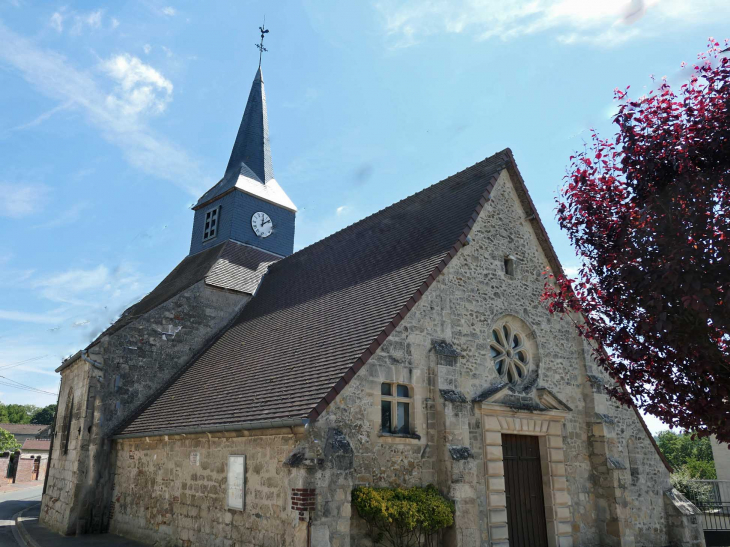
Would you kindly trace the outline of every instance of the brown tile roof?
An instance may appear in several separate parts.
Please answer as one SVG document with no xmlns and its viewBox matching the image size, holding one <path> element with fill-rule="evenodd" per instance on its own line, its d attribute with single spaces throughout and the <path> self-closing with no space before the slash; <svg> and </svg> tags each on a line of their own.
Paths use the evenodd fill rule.
<svg viewBox="0 0 730 547">
<path fill-rule="evenodd" d="M 24 435 L 37 435 L 46 430 L 51 430 L 49 425 L 22 424 L 4 423 L 0 423 L 0 428 L 5 430 L 13 434 Z"/>
<path fill-rule="evenodd" d="M 279 256 L 242 244 L 229 240 L 191 256 L 186 257 L 154 289 L 138 302 L 126 310 L 119 319 L 102 333 L 97 339 L 114 333 L 203 279 L 210 285 L 225 289 L 238 291 L 250 294 L 254 292 L 262 275 L 270 264 L 280 259 Z"/>
<path fill-rule="evenodd" d="M 46 440 L 26 439 L 23 444 L 21 450 L 30 451 L 28 450 L 43 451 L 50 451 L 50 440 Z"/>
<path fill-rule="evenodd" d="M 329 404 L 397 325 L 460 248 L 511 153 L 506 150 L 389 207 L 272 265 L 258 292 L 227 331 L 143 407 L 141 412 L 120 426 L 116 433 L 126 435 L 291 418 L 315 418 Z"/>
</svg>

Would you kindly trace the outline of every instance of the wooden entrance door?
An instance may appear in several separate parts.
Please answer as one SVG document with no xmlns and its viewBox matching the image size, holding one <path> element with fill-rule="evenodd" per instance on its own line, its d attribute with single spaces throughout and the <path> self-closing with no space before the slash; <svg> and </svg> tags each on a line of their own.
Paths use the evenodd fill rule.
<svg viewBox="0 0 730 547">
<path fill-rule="evenodd" d="M 535 436 L 502 434 L 509 541 L 510 547 L 548 547 L 539 445 L 539 438 Z"/>
</svg>

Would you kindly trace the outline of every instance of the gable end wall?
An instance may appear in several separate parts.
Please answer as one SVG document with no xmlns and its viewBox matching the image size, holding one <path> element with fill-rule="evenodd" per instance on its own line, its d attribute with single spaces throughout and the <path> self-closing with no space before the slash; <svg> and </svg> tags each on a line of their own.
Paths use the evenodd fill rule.
<svg viewBox="0 0 730 547">
<path fill-rule="evenodd" d="M 104 339 L 89 350 L 89 358 L 101 365 L 97 369 L 81 358 L 63 370 L 58 420 L 46 494 L 43 499 L 41 521 L 52 529 L 65 533 L 76 529 L 78 518 L 86 519 L 83 529 L 90 531 L 104 530 L 109 525 L 105 517 L 113 479 L 110 433 L 143 403 L 189 360 L 201 346 L 227 324 L 248 300 L 250 296 L 210 287 L 201 281 Z M 63 421 L 64 398 L 69 390 L 75 391 L 75 411 L 69 454 L 62 454 L 59 429 Z"/>
</svg>

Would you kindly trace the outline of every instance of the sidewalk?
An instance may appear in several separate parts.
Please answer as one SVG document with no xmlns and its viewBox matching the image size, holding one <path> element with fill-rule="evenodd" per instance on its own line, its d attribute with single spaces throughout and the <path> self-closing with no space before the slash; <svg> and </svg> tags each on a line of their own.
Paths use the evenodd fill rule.
<svg viewBox="0 0 730 547">
<path fill-rule="evenodd" d="M 0 494 L 8 493 L 37 487 L 43 485 L 43 481 L 32 481 L 34 482 L 12 483 L 0 483 Z"/>
<path fill-rule="evenodd" d="M 16 528 L 21 540 L 20 547 L 53 547 L 74 546 L 101 547 L 146 547 L 142 544 L 111 534 L 73 536 L 63 536 L 47 529 L 37 523 L 40 511 L 40 503 L 16 515 Z"/>
</svg>

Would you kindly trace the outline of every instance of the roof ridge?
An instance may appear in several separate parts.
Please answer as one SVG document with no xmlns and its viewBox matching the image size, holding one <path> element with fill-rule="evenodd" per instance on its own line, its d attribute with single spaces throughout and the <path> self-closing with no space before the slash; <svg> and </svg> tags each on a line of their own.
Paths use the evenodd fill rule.
<svg viewBox="0 0 730 547">
<path fill-rule="evenodd" d="M 451 261 L 467 243 L 469 234 L 473 226 L 490 197 L 498 179 L 505 166 L 497 166 L 485 186 L 485 190 L 475 205 L 473 213 L 467 221 L 461 235 L 449 250 L 444 255 L 442 259 L 429 273 L 421 284 L 382 330 L 312 410 L 307 415 L 308 419 L 313 420 L 317 419 L 337 396 L 342 391 L 389 337 L 411 310 L 421 299 Z M 452 177 L 500 155 L 503 160 L 508 158 L 512 151 L 508 148 L 452 176 Z"/>
<path fill-rule="evenodd" d="M 273 275 L 267 276 L 259 288 L 259 292 L 203 350 L 192 356 L 179 372 L 115 429 L 115 433 L 146 436 L 160 430 L 159 416 L 167 416 L 167 407 L 181 404 L 196 412 L 202 412 L 199 392 L 190 403 L 174 398 L 197 382 L 201 373 L 208 378 L 200 389 L 213 389 L 221 383 L 222 354 L 230 366 L 240 367 L 245 376 L 254 383 L 284 393 L 265 379 L 267 374 L 290 381 L 296 363 L 319 366 L 322 378 L 309 387 L 304 395 L 297 394 L 291 404 L 267 403 L 266 416 L 316 418 L 354 377 L 424 294 L 467 241 L 467 237 L 508 161 L 508 150 L 502 150 L 359 221 L 271 265 Z M 296 341 L 297 348 L 277 344 L 276 357 L 257 354 L 257 361 L 274 368 L 264 374 L 250 364 L 251 352 L 259 352 L 272 334 Z M 239 401 L 230 416 L 201 414 L 202 424 L 248 422 L 263 411 L 253 411 Z M 319 343 L 333 337 L 332 355 L 323 357 Z M 321 322 L 316 329 L 301 328 L 306 313 L 313 313 L 312 320 Z M 178 415 L 167 424 L 174 430 L 190 419 Z M 356 318 L 350 316 L 354 306 L 363 306 L 366 311 Z M 378 273 L 386 276 L 386 286 L 376 280 Z M 402 233 L 393 228 L 404 220 Z M 218 406 L 224 403 L 214 396 Z M 241 336 L 247 341 L 241 346 Z"/>
<path fill-rule="evenodd" d="M 507 154 L 511 155 L 510 148 L 506 148 L 498 152 L 481 160 L 470 166 L 414 193 L 407 196 L 396 202 L 386 206 L 355 222 L 323 238 L 308 245 L 286 257 L 276 263 L 277 268 L 284 263 L 302 255 L 306 251 L 311 251 L 311 249 L 331 240 L 337 236 L 360 225 L 385 211 L 396 207 L 404 202 L 431 190 L 435 187 L 479 166 L 499 157 L 506 163 L 510 159 L 504 155 Z"/>
</svg>

